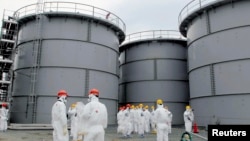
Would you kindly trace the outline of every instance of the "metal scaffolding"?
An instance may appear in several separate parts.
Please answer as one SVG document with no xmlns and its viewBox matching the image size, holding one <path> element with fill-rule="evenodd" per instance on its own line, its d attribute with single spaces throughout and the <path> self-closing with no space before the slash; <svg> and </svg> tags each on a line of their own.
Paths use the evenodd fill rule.
<svg viewBox="0 0 250 141">
<path fill-rule="evenodd" d="M 12 15 L 15 13 L 11 11 L 4 10 L 4 14 L 3 15 L 1 31 L 0 36 L 0 102 L 9 102 L 10 93 L 12 93 L 10 91 L 13 74 L 12 67 L 13 67 L 14 53 L 17 38 L 18 24 Z"/>
</svg>

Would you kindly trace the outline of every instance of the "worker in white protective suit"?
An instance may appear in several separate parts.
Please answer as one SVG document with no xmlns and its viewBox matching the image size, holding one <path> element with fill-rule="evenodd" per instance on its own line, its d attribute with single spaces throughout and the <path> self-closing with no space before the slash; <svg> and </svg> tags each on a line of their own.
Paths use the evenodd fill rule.
<svg viewBox="0 0 250 141">
<path fill-rule="evenodd" d="M 187 104 L 186 109 L 183 114 L 184 121 L 185 125 L 185 129 L 187 132 L 191 132 L 192 130 L 192 125 L 194 120 L 194 116 L 193 111 L 189 105 L 188 106 Z"/>
<path fill-rule="evenodd" d="M 124 114 L 125 106 L 121 106 L 120 108 L 119 106 L 119 110 L 117 114 L 117 124 L 118 124 L 117 128 L 117 132 L 118 134 L 121 133 L 122 134 L 125 129 L 125 125 L 126 125 L 123 120 L 124 116 Z"/>
<path fill-rule="evenodd" d="M 7 103 L 3 103 L 1 104 L 0 113 L 0 131 L 6 132 L 7 130 L 8 125 L 7 127 L 8 116 L 8 111 L 7 107 L 8 107 Z"/>
<path fill-rule="evenodd" d="M 68 114 L 70 121 L 70 137 L 74 140 L 72 141 L 76 141 L 77 139 L 77 123 L 78 125 L 77 120 L 77 114 L 76 107 L 76 103 L 72 103 L 68 110 Z"/>
<path fill-rule="evenodd" d="M 168 112 L 168 116 L 170 120 L 169 125 L 169 133 L 171 133 L 172 129 L 172 120 L 173 116 L 171 111 L 169 111 L 168 106 L 165 105 L 164 107 Z"/>
<path fill-rule="evenodd" d="M 105 130 L 107 127 L 108 119 L 108 115 L 106 106 L 103 103 L 99 102 L 99 90 L 97 89 L 91 89 L 88 96 L 89 96 L 89 100 L 90 102 L 85 105 L 83 115 L 83 119 L 85 120 L 84 127 L 82 133 L 84 137 L 83 141 L 104 141 L 105 132 L 104 128 Z"/>
<path fill-rule="evenodd" d="M 144 105 L 144 110 L 143 110 L 145 121 L 144 131 L 147 133 L 151 132 L 150 131 L 150 126 L 151 114 L 148 109 L 148 105 L 146 105 L 145 107 Z"/>
<path fill-rule="evenodd" d="M 136 110 L 134 105 L 131 105 L 130 111 L 130 115 L 132 127 L 132 134 L 137 134 L 138 132 L 138 125 L 136 123 Z"/>
<path fill-rule="evenodd" d="M 82 141 L 83 139 L 83 137 L 81 133 L 82 133 L 84 126 L 85 120 L 84 122 L 83 116 L 84 110 L 84 106 L 85 106 L 83 102 L 76 102 L 76 127 L 75 127 L 76 129 L 74 133 L 73 134 L 75 137 L 77 141 Z M 73 141 L 75 141 L 74 139 Z"/>
<path fill-rule="evenodd" d="M 151 106 L 151 113 L 150 111 L 151 115 L 151 116 L 150 120 L 151 118 L 150 122 L 152 133 L 156 133 L 156 124 L 155 111 L 155 107 L 153 106 Z"/>
<path fill-rule="evenodd" d="M 133 125 L 132 127 L 131 116 L 130 109 L 131 105 L 130 104 L 126 104 L 126 108 L 123 112 L 122 122 L 124 123 L 123 126 L 124 126 L 124 130 L 122 132 L 124 138 L 128 138 L 131 137 L 132 130 L 133 128 L 132 129 Z"/>
<path fill-rule="evenodd" d="M 157 126 L 157 141 L 168 141 L 168 135 L 170 131 L 171 116 L 170 118 L 171 113 L 166 109 L 165 109 L 163 105 L 163 101 L 160 99 L 158 99 L 157 102 L 157 109 L 155 111 L 155 115 Z"/>
<path fill-rule="evenodd" d="M 143 105 L 144 104 L 140 103 L 137 110 L 137 114 L 136 118 L 137 120 L 136 121 L 138 125 L 138 133 L 141 138 L 144 138 L 145 134 L 145 119 L 143 109 Z"/>
<path fill-rule="evenodd" d="M 64 90 L 60 90 L 59 92 L 58 90 L 57 99 L 58 99 L 54 104 L 52 108 L 52 119 L 53 135 L 53 141 L 69 141 L 69 137 L 67 123 L 67 114 L 66 105 L 68 95 L 66 91 Z"/>
</svg>

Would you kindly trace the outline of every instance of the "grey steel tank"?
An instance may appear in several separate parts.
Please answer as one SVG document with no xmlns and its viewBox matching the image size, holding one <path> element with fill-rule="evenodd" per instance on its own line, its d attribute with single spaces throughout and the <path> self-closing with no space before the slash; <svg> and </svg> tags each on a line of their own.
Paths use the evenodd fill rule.
<svg viewBox="0 0 250 141">
<path fill-rule="evenodd" d="M 120 54 L 120 77 L 119 88 L 120 106 L 124 105 L 128 103 L 136 106 L 140 104 L 148 105 L 151 112 L 151 106 L 156 106 L 157 99 L 162 99 L 166 107 L 167 105 L 169 109 L 173 114 L 173 124 L 183 124 L 183 113 L 189 97 L 186 52 L 186 39 L 178 31 L 168 30 L 150 30 L 127 35 L 125 40 L 119 48 Z"/>
<path fill-rule="evenodd" d="M 194 109 L 195 119 L 197 125 L 206 126 L 209 124 L 249 124 L 250 120 L 250 115 L 249 111 L 250 89 L 249 85 L 250 79 L 249 71 L 250 69 L 250 63 L 249 54 L 250 50 L 249 46 L 250 28 L 250 21 L 249 17 L 250 9 L 250 0 L 204 0 L 202 1 L 196 0 L 187 4 L 182 10 L 179 15 L 179 27 L 180 31 L 188 40 L 188 67 L 190 90 L 190 101 L 191 105 Z"/>
<path fill-rule="evenodd" d="M 15 61 L 15 67 L 14 71 L 15 77 L 13 83 L 13 99 L 11 113 L 11 121 L 15 123 L 51 123 L 51 110 L 52 106 L 57 100 L 57 92 L 62 89 L 66 90 L 69 95 L 67 103 L 67 109 L 73 102 L 81 101 L 86 104 L 87 102 L 89 90 L 96 87 L 100 92 L 100 101 L 106 105 L 108 109 L 108 124 L 116 124 L 116 116 L 118 100 L 119 58 L 119 45 L 125 38 L 125 24 L 118 16 L 108 11 L 92 6 L 79 3 L 63 2 L 46 2 L 42 4 L 34 4 L 23 7 L 16 11 L 15 16 L 19 24 L 18 40 L 17 47 L 17 53 Z"/>
</svg>

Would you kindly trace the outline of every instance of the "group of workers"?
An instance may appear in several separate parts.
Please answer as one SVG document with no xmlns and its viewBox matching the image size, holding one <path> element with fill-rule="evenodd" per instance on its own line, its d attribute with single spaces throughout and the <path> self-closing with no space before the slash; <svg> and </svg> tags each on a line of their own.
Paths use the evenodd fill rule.
<svg viewBox="0 0 250 141">
<path fill-rule="evenodd" d="M 124 138 L 128 138 L 132 137 L 131 134 L 136 134 L 141 137 L 143 138 L 148 132 L 157 133 L 157 141 L 168 141 L 168 136 L 171 132 L 172 126 L 172 121 L 173 115 L 166 105 L 164 107 L 163 100 L 161 99 L 156 100 L 157 107 L 151 106 L 151 111 L 149 111 L 148 106 L 148 105 L 143 106 L 143 104 L 139 104 L 138 106 L 127 104 L 124 106 L 119 107 L 119 110 L 117 114 L 117 121 L 118 125 L 117 129 L 117 133 L 122 134 L 123 139 Z M 192 131 L 192 124 L 194 120 L 194 116 L 193 111 L 189 105 L 187 105 L 185 110 L 183 114 L 183 116 L 185 124 L 185 129 L 187 133 L 187 134 Z M 187 139 L 188 135 L 184 137 Z"/>
<path fill-rule="evenodd" d="M 68 111 L 67 112 L 66 105 L 68 94 L 65 90 L 60 90 L 57 95 L 58 99 L 54 104 L 52 108 L 52 117 L 53 137 L 53 141 L 69 141 L 70 136 L 71 136 L 73 141 L 104 141 L 105 130 L 103 129 L 107 128 L 108 120 L 107 108 L 106 107 L 103 103 L 99 102 L 99 90 L 94 88 L 95 89 L 91 89 L 88 95 L 89 99 L 87 105 L 82 102 L 78 102 L 71 104 L 71 105 Z M 70 118 L 71 123 L 70 134 L 68 131 L 67 116 L 71 117 Z"/>
<path fill-rule="evenodd" d="M 104 141 L 105 131 L 104 129 L 107 128 L 108 122 L 108 115 L 106 106 L 103 103 L 99 102 L 99 90 L 94 88 L 89 91 L 88 97 L 88 101 L 87 105 L 82 102 L 76 102 L 71 105 L 67 111 L 66 106 L 68 94 L 67 91 L 63 90 L 58 91 L 57 96 L 57 101 L 53 104 L 51 113 L 52 119 L 51 123 L 53 128 L 53 141 L 69 141 L 70 136 L 73 141 Z M 157 141 L 168 141 L 168 136 L 171 132 L 173 115 L 168 109 L 168 107 L 163 105 L 163 100 L 159 99 L 156 101 L 157 107 L 151 106 L 151 111 L 149 111 L 148 105 L 139 104 L 138 106 L 128 104 L 119 108 L 117 115 L 117 121 L 118 125 L 117 129 L 117 133 L 121 133 L 124 138 L 128 138 L 132 137 L 131 134 L 137 134 L 143 138 L 146 134 L 151 132 L 157 134 Z M 185 125 L 185 129 L 187 133 L 192 132 L 192 125 L 194 120 L 194 116 L 193 111 L 189 105 L 187 105 L 183 115 Z M 0 131 L 7 131 L 8 107 L 6 103 L 2 103 L 0 109 Z M 70 120 L 70 133 L 68 130 L 68 117 Z M 187 135 L 182 137 L 188 140 Z"/>
</svg>

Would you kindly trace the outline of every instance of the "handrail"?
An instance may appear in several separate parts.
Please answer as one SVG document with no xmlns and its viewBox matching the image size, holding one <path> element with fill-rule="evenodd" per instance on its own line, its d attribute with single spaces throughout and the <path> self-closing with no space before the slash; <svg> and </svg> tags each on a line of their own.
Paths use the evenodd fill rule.
<svg viewBox="0 0 250 141">
<path fill-rule="evenodd" d="M 105 20 L 117 26 L 125 33 L 126 29 L 125 23 L 116 15 L 106 10 L 89 5 L 79 3 L 67 2 L 62 2 L 59 1 L 55 2 L 44 2 L 43 7 L 42 5 L 43 10 L 40 12 L 45 13 L 50 13 L 65 12 L 77 14 L 84 14 L 90 16 L 90 17 L 99 18 L 103 20 Z M 25 16 L 31 15 L 32 14 L 36 14 L 37 3 L 35 4 L 33 4 L 25 6 L 17 10 L 14 14 L 14 16 L 17 20 Z"/>
<path fill-rule="evenodd" d="M 214 3 L 216 3 L 222 1 L 227 1 L 225 0 L 194 0 L 190 2 L 181 10 L 180 14 L 179 12 L 178 22 L 179 20 L 179 25 L 181 24 L 183 20 L 191 14 L 205 7 Z"/>
<path fill-rule="evenodd" d="M 125 44 L 130 42 L 143 40 L 150 39 L 178 39 L 185 40 L 187 39 L 183 36 L 181 34 L 179 31 L 171 30 L 148 30 L 150 31 L 145 31 L 133 33 L 128 35 L 126 35 L 125 41 L 121 44 Z"/>
</svg>

